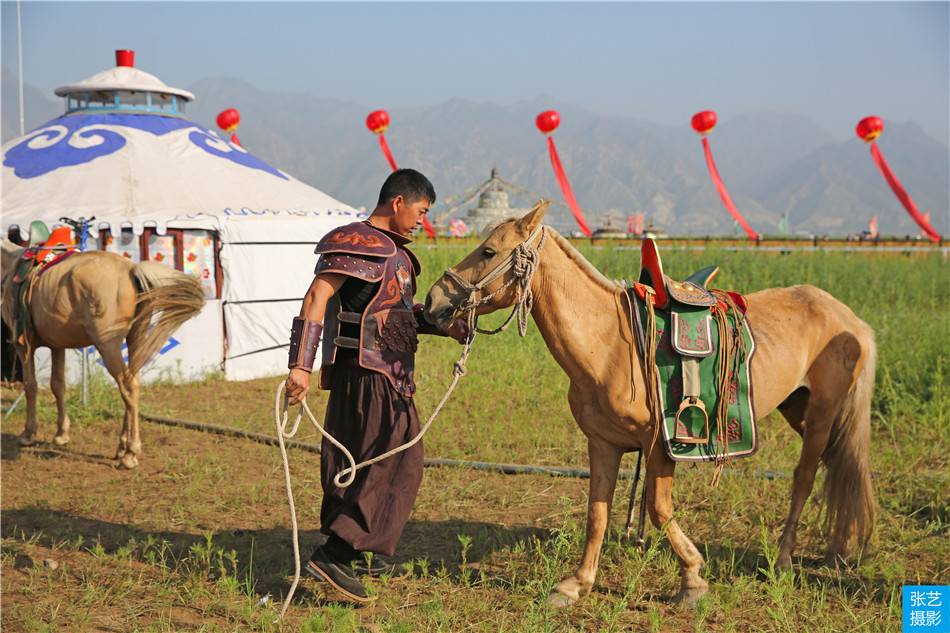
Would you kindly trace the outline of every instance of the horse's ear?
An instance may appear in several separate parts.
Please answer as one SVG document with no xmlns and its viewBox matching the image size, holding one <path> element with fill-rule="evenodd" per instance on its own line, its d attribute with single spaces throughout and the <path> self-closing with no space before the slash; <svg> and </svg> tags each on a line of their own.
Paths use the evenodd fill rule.
<svg viewBox="0 0 950 633">
<path fill-rule="evenodd" d="M 540 225 L 550 205 L 550 201 L 541 199 L 528 213 L 517 221 L 516 225 L 520 232 L 525 234 L 529 234 Z"/>
</svg>

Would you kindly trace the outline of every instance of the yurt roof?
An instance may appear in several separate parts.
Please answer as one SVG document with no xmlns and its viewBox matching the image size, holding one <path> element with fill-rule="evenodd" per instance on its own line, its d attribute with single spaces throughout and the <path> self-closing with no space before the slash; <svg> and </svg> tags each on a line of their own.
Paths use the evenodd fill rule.
<svg viewBox="0 0 950 633">
<path fill-rule="evenodd" d="M 128 91 L 145 91 L 170 94 L 182 97 L 188 101 L 195 101 L 195 94 L 182 89 L 170 87 L 153 75 L 133 67 L 118 66 L 98 73 L 77 83 L 67 85 L 56 88 L 54 92 L 57 96 L 66 97 L 73 94 L 89 93 L 99 91 L 123 90 Z"/>
<path fill-rule="evenodd" d="M 62 218 L 96 217 L 91 229 L 95 236 L 100 228 L 130 226 L 140 233 L 143 227 L 204 228 L 223 230 L 227 223 L 240 233 L 260 231 L 267 241 L 293 240 L 319 233 L 358 215 L 352 207 L 268 164 L 239 145 L 211 130 L 181 117 L 158 112 L 104 112 L 89 108 L 61 116 L 3 146 L 2 192 L 3 228 L 16 224 L 24 231 L 34 219 L 54 224 Z M 191 92 L 170 88 L 154 76 L 129 66 L 117 66 L 76 84 L 56 89 L 58 95 L 70 95 L 73 91 L 135 89 L 165 92 L 192 99 Z M 250 229 L 246 226 L 252 219 L 255 227 L 266 219 L 268 228 Z"/>
</svg>

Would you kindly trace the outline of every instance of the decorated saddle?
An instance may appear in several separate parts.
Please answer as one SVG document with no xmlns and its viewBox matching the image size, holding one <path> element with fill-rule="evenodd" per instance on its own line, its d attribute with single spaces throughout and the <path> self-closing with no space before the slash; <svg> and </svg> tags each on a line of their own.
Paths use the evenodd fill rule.
<svg viewBox="0 0 950 633">
<path fill-rule="evenodd" d="M 668 455 L 675 461 L 713 461 L 722 464 L 726 459 L 749 456 L 755 452 L 757 444 L 750 369 L 755 347 L 754 336 L 745 318 L 746 302 L 740 294 L 707 288 L 719 270 L 715 265 L 701 269 L 683 281 L 675 281 L 664 274 L 657 246 L 652 239 L 645 239 L 642 246 L 640 278 L 630 289 L 635 307 L 633 317 L 656 416 L 662 417 L 661 434 Z"/>
<path fill-rule="evenodd" d="M 58 227 L 50 232 L 44 222 L 35 221 L 31 224 L 30 235 L 30 243 L 15 266 L 12 281 L 12 293 L 16 300 L 14 314 L 15 324 L 14 341 L 24 342 L 23 335 L 31 329 L 32 325 L 28 308 L 31 290 L 34 283 L 46 270 L 78 251 L 71 228 L 67 226 Z"/>
</svg>

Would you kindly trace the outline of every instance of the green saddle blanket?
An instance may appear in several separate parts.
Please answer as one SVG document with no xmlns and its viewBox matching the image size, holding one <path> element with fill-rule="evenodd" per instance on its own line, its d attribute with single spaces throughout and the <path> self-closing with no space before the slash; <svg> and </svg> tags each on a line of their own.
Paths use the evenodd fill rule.
<svg viewBox="0 0 950 633">
<path fill-rule="evenodd" d="M 755 341 L 746 319 L 732 311 L 725 312 L 727 340 L 732 349 L 725 394 L 717 393 L 720 357 L 720 337 L 718 325 L 709 307 L 696 307 L 672 301 L 668 309 L 655 309 L 657 387 L 663 419 L 661 436 L 667 453 L 675 461 L 711 461 L 752 455 L 757 450 L 757 437 L 752 399 L 751 361 L 755 348 Z M 632 292 L 637 308 L 634 313 L 641 350 L 646 350 L 648 314 L 644 300 Z M 721 397 L 727 398 L 725 429 L 721 429 L 716 417 Z M 722 304 L 714 310 L 723 313 Z"/>
</svg>

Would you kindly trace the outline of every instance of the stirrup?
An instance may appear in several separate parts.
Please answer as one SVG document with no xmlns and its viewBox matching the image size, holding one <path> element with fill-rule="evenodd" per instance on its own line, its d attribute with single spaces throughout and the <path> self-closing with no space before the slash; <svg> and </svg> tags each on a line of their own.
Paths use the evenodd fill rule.
<svg viewBox="0 0 950 633">
<path fill-rule="evenodd" d="M 674 441 L 689 444 L 708 444 L 710 440 L 708 415 L 704 404 L 702 400 L 696 397 L 691 396 L 684 399 L 681 403 L 675 417 L 674 436 L 671 441 Z M 700 437 L 695 437 L 688 435 L 681 435 L 679 431 L 682 413 L 691 408 L 696 408 L 700 410 L 704 418 L 704 423 L 705 435 Z M 685 423 L 682 425 L 686 428 Z"/>
</svg>

